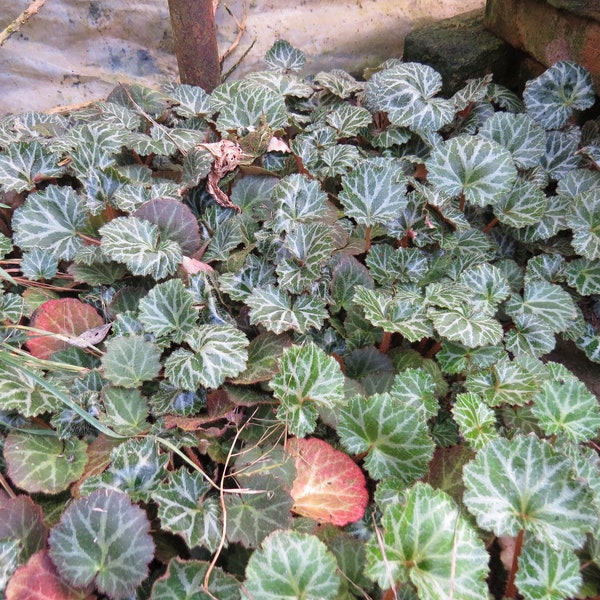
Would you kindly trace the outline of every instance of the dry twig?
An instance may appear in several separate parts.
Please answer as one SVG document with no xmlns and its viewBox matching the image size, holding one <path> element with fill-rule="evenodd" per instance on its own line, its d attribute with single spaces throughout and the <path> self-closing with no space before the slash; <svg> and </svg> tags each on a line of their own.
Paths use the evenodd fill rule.
<svg viewBox="0 0 600 600">
<path fill-rule="evenodd" d="M 0 47 L 15 33 L 19 30 L 21 26 L 29 20 L 33 16 L 38 13 L 41 8 L 44 4 L 46 0 L 31 0 L 31 1 L 28 7 L 0 33 Z"/>
</svg>

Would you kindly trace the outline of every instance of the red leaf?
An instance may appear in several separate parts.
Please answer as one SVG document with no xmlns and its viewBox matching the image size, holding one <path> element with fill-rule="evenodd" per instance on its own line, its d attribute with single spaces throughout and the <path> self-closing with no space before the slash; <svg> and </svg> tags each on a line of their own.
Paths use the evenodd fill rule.
<svg viewBox="0 0 600 600">
<path fill-rule="evenodd" d="M 89 591 L 74 588 L 65 582 L 61 580 L 46 550 L 42 550 L 32 556 L 26 564 L 18 568 L 11 578 L 6 589 L 6 600 L 79 600 L 95 598 L 96 596 L 89 595 Z"/>
<path fill-rule="evenodd" d="M 0 506 L 0 538 L 18 538 L 22 548 L 21 559 L 25 560 L 45 546 L 48 530 L 45 524 L 41 507 L 33 502 L 29 496 L 20 495 L 10 499 Z"/>
<path fill-rule="evenodd" d="M 102 325 L 103 320 L 93 307 L 73 298 L 64 298 L 44 302 L 33 314 L 31 320 L 32 327 L 61 335 L 63 339 L 51 335 L 39 336 L 31 335 L 26 344 L 32 355 L 38 358 L 45 359 L 50 358 L 52 354 L 69 346 L 64 337 L 75 338 L 87 331 Z"/>
<path fill-rule="evenodd" d="M 315 438 L 301 439 L 294 438 L 289 440 L 287 450 L 295 460 L 296 476 L 291 492 L 294 503 L 292 510 L 298 514 L 309 517 L 321 522 L 327 522 L 340 526 L 359 520 L 364 514 L 368 499 L 368 495 L 364 474 L 349 456 L 335 449 L 326 442 Z"/>
</svg>

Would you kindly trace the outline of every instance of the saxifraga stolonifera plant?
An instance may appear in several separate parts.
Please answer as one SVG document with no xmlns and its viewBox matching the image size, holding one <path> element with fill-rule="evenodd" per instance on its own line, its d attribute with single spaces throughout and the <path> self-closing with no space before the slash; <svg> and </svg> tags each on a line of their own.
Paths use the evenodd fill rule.
<svg viewBox="0 0 600 600">
<path fill-rule="evenodd" d="M 600 289 L 600 124 L 580 117 L 595 101 L 590 75 L 577 64 L 561 61 L 527 84 L 522 99 L 488 77 L 470 81 L 450 99 L 439 96 L 441 77 L 432 67 L 391 59 L 363 82 L 338 69 L 301 78 L 305 55 L 281 40 L 266 55 L 267 70 L 221 85 L 211 94 L 187 85 L 168 84 L 159 90 L 120 85 L 107 99 L 65 114 L 24 113 L 0 118 L 0 165 L 2 274 L 0 373 L 0 591 L 9 600 L 29 598 L 33 589 L 44 588 L 48 598 L 338 599 L 375 598 L 482 600 L 498 597 L 556 600 L 600 594 L 598 400 L 575 374 L 546 358 L 560 335 L 599 363 L 598 304 Z"/>
</svg>

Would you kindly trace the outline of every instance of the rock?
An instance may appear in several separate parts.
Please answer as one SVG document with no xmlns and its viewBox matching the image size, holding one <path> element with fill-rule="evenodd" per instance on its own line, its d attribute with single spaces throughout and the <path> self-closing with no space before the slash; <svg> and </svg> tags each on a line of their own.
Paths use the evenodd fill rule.
<svg viewBox="0 0 600 600">
<path fill-rule="evenodd" d="M 484 19 L 484 9 L 461 14 L 455 17 L 426 25 L 409 33 L 405 40 L 403 60 L 427 63 L 442 74 L 444 84 L 442 95 L 450 95 L 462 87 L 467 79 L 479 77 L 491 72 L 495 74 L 494 80 L 504 84 L 512 84 L 511 64 L 515 61 L 515 51 L 506 43 L 485 29 L 483 25 Z"/>
<path fill-rule="evenodd" d="M 548 4 L 560 9 L 585 17 L 589 17 L 593 19 L 600 20 L 600 0 L 547 0 Z"/>
</svg>

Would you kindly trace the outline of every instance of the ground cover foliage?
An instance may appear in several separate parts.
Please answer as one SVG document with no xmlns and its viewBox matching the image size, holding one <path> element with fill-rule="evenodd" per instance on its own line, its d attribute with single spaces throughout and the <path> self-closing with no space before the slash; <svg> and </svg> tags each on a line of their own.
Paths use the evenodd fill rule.
<svg viewBox="0 0 600 600">
<path fill-rule="evenodd" d="M 210 96 L 199 88 L 174 84 L 159 90 L 118 86 L 107 100 L 64 114 L 20 113 L 0 119 L 0 189 L 3 193 L 0 382 L 0 594 L 11 600 L 30 598 L 273 599 L 403 598 L 473 600 L 495 597 L 554 599 L 594 596 L 600 592 L 598 402 L 582 381 L 560 364 L 545 361 L 558 336 L 571 340 L 593 361 L 599 362 L 598 303 L 600 288 L 600 123 L 584 116 L 595 100 L 589 74 L 575 63 L 559 62 L 526 86 L 522 99 L 488 77 L 470 81 L 450 99 L 439 96 L 441 77 L 429 66 L 390 59 L 361 82 L 339 70 L 302 78 L 303 53 L 281 40 L 266 54 L 266 70 L 219 86 Z"/>
</svg>

